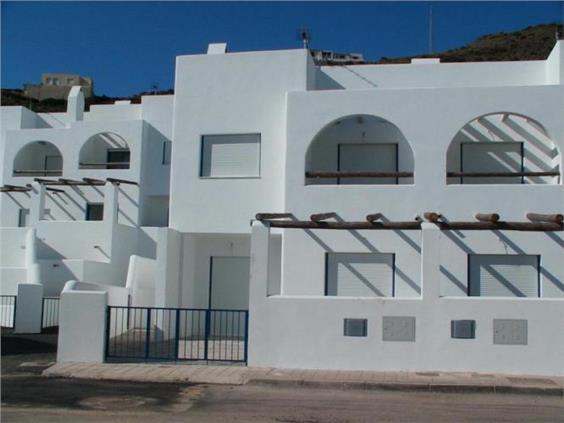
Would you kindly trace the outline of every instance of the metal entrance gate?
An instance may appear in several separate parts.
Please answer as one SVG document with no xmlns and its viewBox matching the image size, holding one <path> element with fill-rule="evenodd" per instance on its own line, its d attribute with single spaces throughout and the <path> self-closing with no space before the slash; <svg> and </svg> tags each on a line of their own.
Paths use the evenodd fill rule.
<svg viewBox="0 0 564 423">
<path fill-rule="evenodd" d="M 183 309 L 171 308 L 108 306 L 107 311 L 106 346 L 106 360 L 111 361 L 189 360 L 196 361 L 247 362 L 248 332 L 248 310 Z"/>
<path fill-rule="evenodd" d="M 59 324 L 59 311 L 60 297 L 44 297 L 42 303 L 42 329 L 51 329 L 58 328 Z"/>
<path fill-rule="evenodd" d="M 17 297 L 9 295 L 0 295 L 0 326 L 7 328 L 14 328 L 16 311 Z"/>
</svg>

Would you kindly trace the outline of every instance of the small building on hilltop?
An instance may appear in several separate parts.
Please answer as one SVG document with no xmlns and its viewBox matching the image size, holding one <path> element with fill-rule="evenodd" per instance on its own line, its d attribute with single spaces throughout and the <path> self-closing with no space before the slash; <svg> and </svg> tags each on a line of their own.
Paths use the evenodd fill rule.
<svg viewBox="0 0 564 423">
<path fill-rule="evenodd" d="M 73 86 L 81 86 L 85 98 L 90 98 L 93 94 L 93 80 L 89 77 L 81 76 L 77 74 L 55 73 L 43 73 L 39 84 L 34 84 L 28 83 L 24 84 L 24 95 L 37 100 L 54 99 L 67 99 L 70 91 Z"/>
</svg>

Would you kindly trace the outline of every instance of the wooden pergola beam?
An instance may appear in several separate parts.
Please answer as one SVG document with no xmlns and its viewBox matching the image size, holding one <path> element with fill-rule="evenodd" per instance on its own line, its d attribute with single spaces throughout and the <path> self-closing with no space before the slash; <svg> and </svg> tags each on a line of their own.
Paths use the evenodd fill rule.
<svg viewBox="0 0 564 423">
<path fill-rule="evenodd" d="M 564 218 L 563 214 L 545 214 L 531 213 L 527 213 L 526 215 L 527 219 L 528 219 L 534 222 L 549 222 L 558 224 L 562 224 L 564 220 Z"/>
<path fill-rule="evenodd" d="M 425 212 L 424 214 L 424 218 L 428 221 L 434 223 L 438 222 L 441 216 L 439 213 L 433 212 Z"/>
<path fill-rule="evenodd" d="M 366 216 L 366 220 L 371 223 L 375 222 L 381 219 L 382 218 L 382 214 L 380 213 L 374 213 Z"/>
<path fill-rule="evenodd" d="M 65 193 L 65 191 L 60 189 L 49 187 L 44 188 L 48 191 L 52 192 L 61 193 Z"/>
<path fill-rule="evenodd" d="M 52 180 L 41 178 L 34 178 L 35 181 L 47 186 L 90 186 L 105 185 L 104 181 L 97 182 L 95 181 L 84 181 L 61 178 L 58 180 Z"/>
<path fill-rule="evenodd" d="M 100 179 L 91 178 L 83 177 L 82 180 L 90 184 L 94 183 L 97 184 L 105 184 L 105 181 Z"/>
<path fill-rule="evenodd" d="M 321 221 L 317 222 L 313 221 L 299 221 L 277 220 L 269 220 L 270 226 L 274 228 L 286 228 L 309 229 L 322 229 L 345 230 L 419 230 L 422 225 L 418 222 L 411 221 L 407 222 L 373 222 L 363 221 L 343 222 Z"/>
<path fill-rule="evenodd" d="M 26 192 L 31 191 L 31 188 L 22 186 L 7 185 L 3 185 L 5 186 L 0 187 L 0 192 Z"/>
<path fill-rule="evenodd" d="M 328 212 L 324 213 L 320 213 L 310 215 L 310 220 L 314 222 L 318 222 L 337 217 L 337 213 L 335 212 Z"/>
<path fill-rule="evenodd" d="M 265 220 L 278 219 L 284 219 L 291 218 L 294 216 L 290 213 L 258 213 L 255 215 L 255 219 L 261 221 Z"/>
<path fill-rule="evenodd" d="M 83 184 L 84 184 L 84 181 L 79 180 L 75 180 L 66 178 L 58 178 L 58 181 L 64 184 L 72 185 Z"/>
<path fill-rule="evenodd" d="M 320 229 L 347 230 L 417 230 L 421 228 L 421 222 L 414 221 L 404 222 L 328 222 L 271 220 L 267 220 L 272 228 Z M 447 223 L 443 222 L 436 222 L 441 230 L 500 230 L 523 231 L 539 231 L 544 232 L 564 230 L 564 225 L 555 223 L 543 222 L 536 223 L 530 222 L 451 222 Z"/>
<path fill-rule="evenodd" d="M 541 231 L 545 232 L 554 231 L 560 231 L 564 230 L 564 225 L 556 223 L 546 222 L 511 222 L 500 221 L 496 222 L 437 222 L 441 230 L 500 230 L 523 231 Z"/>
<path fill-rule="evenodd" d="M 106 181 L 113 183 L 122 184 L 139 185 L 138 182 L 127 180 L 115 178 L 106 178 Z"/>
<path fill-rule="evenodd" d="M 477 213 L 475 216 L 476 220 L 477 220 L 481 222 L 489 222 L 493 223 L 498 222 L 500 218 L 499 214 L 495 213 Z"/>
</svg>

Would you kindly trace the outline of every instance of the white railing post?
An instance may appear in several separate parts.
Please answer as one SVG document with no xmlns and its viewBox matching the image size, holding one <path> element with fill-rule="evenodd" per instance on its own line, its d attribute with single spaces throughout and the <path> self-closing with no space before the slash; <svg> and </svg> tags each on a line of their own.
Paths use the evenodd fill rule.
<svg viewBox="0 0 564 423">
<path fill-rule="evenodd" d="M 104 198 L 104 209 L 103 216 L 104 224 L 112 231 L 116 223 L 117 225 L 118 207 L 118 185 L 110 182 L 105 183 Z"/>
<path fill-rule="evenodd" d="M 267 299 L 269 273 L 270 239 L 270 226 L 260 221 L 253 221 L 252 225 L 251 234 L 250 270 L 249 293 L 248 350 L 247 361 L 249 365 L 254 365 L 261 357 L 261 344 L 264 345 L 264 341 L 267 341 L 269 335 L 263 326 L 265 314 L 263 314 Z"/>
<path fill-rule="evenodd" d="M 37 182 L 32 182 L 32 193 L 34 194 L 31 199 L 30 216 L 30 225 L 33 226 L 37 225 L 40 221 L 44 219 L 45 205 L 45 186 Z"/>
<path fill-rule="evenodd" d="M 26 274 L 27 278 L 26 282 L 33 284 L 41 284 L 40 267 L 37 261 L 36 230 L 35 228 L 29 228 L 26 235 L 25 252 L 25 258 Z"/>
<path fill-rule="evenodd" d="M 25 284 L 18 284 L 17 289 L 17 297 L 14 332 L 16 333 L 27 334 L 40 333 L 42 328 L 42 312 L 43 290 L 43 286 L 39 284 L 34 284 L 29 283 Z"/>
<path fill-rule="evenodd" d="M 73 289 L 77 281 L 68 281 L 61 294 L 59 308 L 59 330 L 57 356 L 57 362 L 103 362 L 105 357 L 107 305 L 109 295 L 103 291 L 78 291 Z"/>
<path fill-rule="evenodd" d="M 424 222 L 421 226 L 422 241 L 421 266 L 422 292 L 422 299 L 425 301 L 435 301 L 439 299 L 440 295 L 440 248 L 441 230 L 436 224 Z"/>
</svg>

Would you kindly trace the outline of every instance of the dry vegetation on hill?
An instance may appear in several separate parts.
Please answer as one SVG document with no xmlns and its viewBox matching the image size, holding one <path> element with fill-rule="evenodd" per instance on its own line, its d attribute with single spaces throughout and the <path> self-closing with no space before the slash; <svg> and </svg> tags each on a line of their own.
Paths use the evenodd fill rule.
<svg viewBox="0 0 564 423">
<path fill-rule="evenodd" d="M 558 34 L 562 34 L 562 25 L 556 24 L 547 24 L 528 27 L 522 30 L 508 33 L 503 32 L 485 35 L 462 47 L 438 53 L 398 58 L 383 58 L 376 63 L 408 63 L 411 58 L 440 57 L 442 62 L 465 62 L 500 61 L 545 60 L 554 46 Z"/>
</svg>

